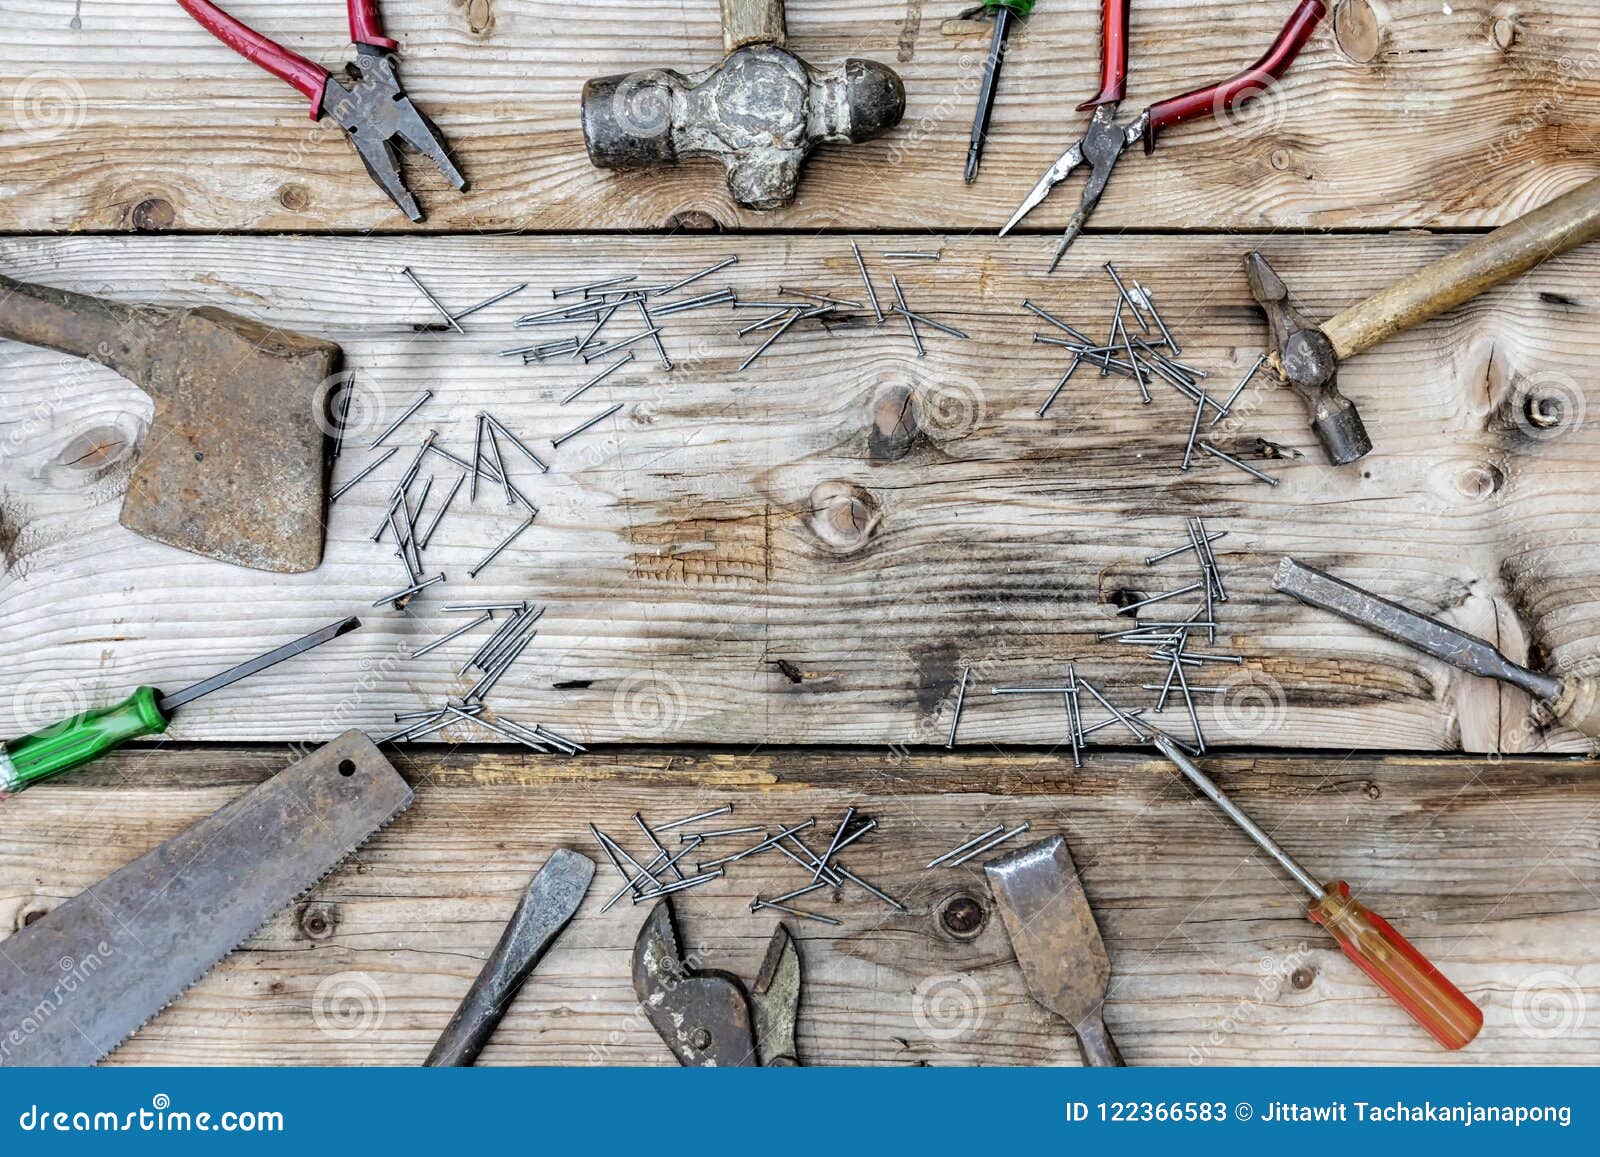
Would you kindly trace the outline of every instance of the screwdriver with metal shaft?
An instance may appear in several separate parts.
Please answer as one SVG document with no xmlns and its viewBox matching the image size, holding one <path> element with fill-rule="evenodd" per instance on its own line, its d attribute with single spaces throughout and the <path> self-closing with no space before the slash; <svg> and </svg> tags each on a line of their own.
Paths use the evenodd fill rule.
<svg viewBox="0 0 1600 1157">
<path fill-rule="evenodd" d="M 83 764 L 132 739 L 165 731 L 176 708 L 360 627 L 360 619 L 352 616 L 246 661 L 170 695 L 164 695 L 152 686 L 140 686 L 127 699 L 110 707 L 91 710 L 0 746 L 0 798 Z"/>
<path fill-rule="evenodd" d="M 1141 723 L 1150 733 L 1152 742 L 1187 778 L 1303 887 L 1313 899 L 1306 917 L 1328 929 L 1347 956 L 1445 1047 L 1457 1050 L 1471 1041 L 1482 1027 L 1482 1011 L 1386 921 L 1354 898 L 1344 880 L 1322 885 L 1217 787 L 1166 733 Z"/>
<path fill-rule="evenodd" d="M 1586 675 L 1548 676 L 1513 662 L 1485 640 L 1381 598 L 1287 556 L 1282 559 L 1273 579 L 1273 587 L 1317 608 L 1328 611 L 1386 637 L 1405 644 L 1468 673 L 1502 681 L 1521 688 L 1535 699 L 1539 710 L 1589 737 L 1600 738 L 1600 681 Z"/>
<path fill-rule="evenodd" d="M 962 14 L 963 19 L 985 9 L 992 15 L 994 26 L 973 121 L 964 174 L 965 183 L 972 184 L 976 179 L 992 112 L 996 88 L 1004 55 L 1008 48 L 1013 18 L 1027 18 L 1038 0 L 985 0 L 980 8 L 970 9 Z"/>
</svg>

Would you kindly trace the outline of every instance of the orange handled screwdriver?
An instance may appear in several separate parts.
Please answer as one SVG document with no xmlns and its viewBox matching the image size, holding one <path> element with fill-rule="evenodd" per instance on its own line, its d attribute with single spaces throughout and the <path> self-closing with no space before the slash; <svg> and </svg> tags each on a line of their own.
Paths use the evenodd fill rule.
<svg viewBox="0 0 1600 1157">
<path fill-rule="evenodd" d="M 1204 774 L 1168 735 L 1145 725 L 1155 746 L 1256 843 L 1304 887 L 1314 900 L 1306 912 L 1309 919 L 1327 928 L 1350 959 L 1395 1000 L 1444 1047 L 1457 1050 L 1471 1041 L 1483 1027 L 1482 1011 L 1385 920 L 1356 900 L 1343 880 L 1322 886 Z"/>
</svg>

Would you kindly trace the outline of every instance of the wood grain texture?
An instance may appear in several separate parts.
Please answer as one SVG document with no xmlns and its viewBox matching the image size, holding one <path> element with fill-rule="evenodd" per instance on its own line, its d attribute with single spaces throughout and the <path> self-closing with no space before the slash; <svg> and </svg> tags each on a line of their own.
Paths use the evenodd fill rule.
<svg viewBox="0 0 1600 1157">
<path fill-rule="evenodd" d="M 1080 373 L 1044 421 L 1034 411 L 1066 363 L 1017 304 L 1026 294 L 1096 330 L 1109 324 L 1113 293 L 1098 264 L 1109 258 L 1155 293 L 1191 361 L 1228 389 L 1261 348 L 1263 328 L 1241 276 L 1242 238 L 1086 239 L 1063 277 L 1041 278 L 1038 242 L 937 239 L 944 261 L 890 263 L 865 245 L 878 281 L 897 271 L 914 306 L 969 332 L 968 341 L 931 333 L 921 360 L 894 323 L 792 331 L 742 375 L 734 371 L 758 340 L 733 332 L 760 311 L 692 312 L 662 319 L 676 368 L 667 374 L 646 356 L 568 407 L 559 402 L 593 367 L 522 366 L 494 351 L 556 330 L 511 331 L 507 319 L 549 301 L 550 288 L 638 270 L 648 283 L 739 253 L 729 280 L 748 296 L 791 284 L 847 297 L 861 292 L 846 240 L 484 239 L 463 240 L 33 239 L 0 244 L 0 265 L 13 275 L 135 299 L 217 304 L 343 343 L 358 388 L 350 447 L 335 465 L 336 484 L 370 458 L 364 445 L 425 386 L 436 398 L 403 430 L 403 452 L 331 507 L 327 559 L 314 574 L 272 577 L 212 563 L 136 538 L 115 523 L 130 451 L 144 435 L 148 401 L 108 371 L 57 355 L 6 345 L 0 400 L 7 412 L 0 648 L 12 693 L 0 700 L 11 735 L 146 682 L 171 689 L 356 610 L 365 629 L 188 710 L 174 724 L 181 739 L 315 741 L 353 725 L 387 731 L 390 715 L 467 689 L 455 672 L 474 647 L 463 639 L 415 661 L 409 651 L 465 620 L 439 610 L 447 601 L 528 598 L 549 605 L 534 643 L 489 699 L 498 712 L 563 728 L 583 741 L 943 744 L 959 673 L 972 666 L 961 743 L 1060 743 L 1060 702 L 990 695 L 991 686 L 1059 680 L 1069 659 L 1126 704 L 1150 703 L 1162 666 L 1095 636 L 1128 625 L 1117 604 L 1195 581 L 1182 559 L 1147 569 L 1145 555 L 1181 541 L 1185 514 L 1209 518 L 1233 601 L 1219 607 L 1218 652 L 1244 656 L 1243 669 L 1207 667 L 1198 681 L 1232 688 L 1220 705 L 1200 698 L 1207 733 L 1218 743 L 1365 749 L 1581 750 L 1578 736 L 1530 727 L 1525 696 L 1471 679 L 1269 591 L 1275 560 L 1287 552 L 1497 640 L 1513 657 L 1553 670 L 1584 669 L 1600 650 L 1594 471 L 1600 431 L 1588 410 L 1600 254 L 1583 249 L 1346 365 L 1341 385 L 1361 405 L 1379 448 L 1354 471 L 1326 466 L 1289 391 L 1255 386 L 1214 438 L 1282 479 L 1274 490 L 1210 458 L 1179 471 L 1192 404 L 1159 385 L 1148 407 L 1126 381 Z M 426 570 L 451 576 L 401 613 L 369 605 L 404 582 L 391 548 L 371 541 L 393 483 L 427 428 L 464 455 L 483 408 L 550 454 L 547 476 L 510 454 L 510 471 L 541 509 L 534 527 L 473 581 L 466 574 L 519 521 L 497 490 L 458 500 L 426 555 Z M 1271 238 L 1265 248 L 1310 315 L 1324 316 L 1451 249 L 1453 239 Z M 412 330 L 430 311 L 396 271 L 406 261 L 456 307 L 523 280 L 527 292 L 468 320 L 466 336 Z M 547 438 L 620 402 L 606 424 L 551 453 Z M 1528 397 L 1556 400 L 1557 425 L 1541 429 L 1526 419 Z M 456 473 L 443 461 L 430 466 L 441 489 Z"/>
<path fill-rule="evenodd" d="M 491 948 L 529 878 L 555 845 L 594 853 L 584 826 L 592 821 L 639 853 L 629 830 L 635 809 L 657 824 L 732 801 L 736 811 L 716 825 L 795 822 L 814 814 L 823 831 L 851 804 L 880 824 L 840 860 L 903 901 L 911 911 L 897 914 L 854 891 L 814 901 L 843 925 L 795 924 L 805 971 L 799 1047 L 807 1064 L 1078 1064 L 1076 1048 L 1061 1023 L 1027 997 L 1000 921 L 988 918 L 974 939 L 955 939 L 939 919 L 948 900 L 969 896 L 991 915 L 980 863 L 923 872 L 932 857 L 999 821 L 1067 834 L 1114 966 L 1106 1017 L 1131 1064 L 1591 1063 L 1600 1039 L 1592 1011 L 1600 989 L 1593 945 L 1600 783 L 1594 763 L 1524 758 L 1488 763 L 1442 758 L 1208 760 L 1221 785 L 1314 871 L 1343 876 L 1485 1009 L 1484 1033 L 1462 1054 L 1444 1054 L 1301 916 L 1303 896 L 1163 762 L 1107 754 L 1076 775 L 1062 759 L 1037 753 L 884 758 L 864 752 L 619 752 L 568 764 L 513 754 L 460 751 L 399 764 L 417 787 L 417 803 L 293 909 L 284 912 L 115 1054 L 114 1064 L 419 1064 Z M 39 787 L 0 807 L 0 932 L 8 933 L 286 765 L 284 749 L 186 750 L 169 746 L 113 756 L 70 782 Z M 483 1057 L 484 1064 L 665 1064 L 670 1057 L 635 1005 L 628 959 L 643 907 L 598 908 L 620 883 L 604 865 L 579 915 L 536 971 Z M 799 884 L 789 861 L 756 856 L 678 902 L 685 942 L 708 964 L 753 977 L 774 920 L 748 912 L 748 899 Z"/>
<path fill-rule="evenodd" d="M 664 229 L 689 220 L 732 227 L 994 229 L 1086 122 L 1072 107 L 1095 88 L 1098 4 L 1066 0 L 1036 11 L 1008 55 L 979 183 L 964 187 L 960 172 L 989 29 L 916 1 L 804 0 L 789 11 L 790 47 L 822 67 L 850 54 L 887 62 L 904 76 L 909 101 L 902 127 L 877 143 L 821 150 L 811 161 L 797 205 L 779 214 L 746 213 L 733 205 L 715 163 L 637 175 L 600 173 L 588 164 L 578 123 L 578 95 L 586 78 L 650 67 L 706 68 L 720 59 L 719 8 L 713 1 L 620 0 L 602 20 L 575 19 L 570 6 L 542 0 L 392 1 L 383 8 L 387 31 L 401 42 L 405 85 L 452 142 L 473 189 L 459 196 L 424 162 L 408 166 L 432 231 Z M 1379 17 L 1365 0 L 1343 0 L 1367 31 L 1336 45 L 1331 19 L 1257 113 L 1173 131 L 1154 157 L 1127 156 L 1093 220 L 1094 229 L 1193 228 L 1251 229 L 1482 225 L 1502 222 L 1599 172 L 1593 127 L 1600 118 L 1600 13 L 1589 0 L 1544 0 L 1539 4 L 1387 0 Z M 0 180 L 0 227 L 13 232 L 71 230 L 399 230 L 412 228 L 369 180 L 338 129 L 308 121 L 302 97 L 228 51 L 168 0 L 88 1 L 75 11 L 53 0 L 22 0 L 7 7 L 8 34 L 0 45 L 0 95 L 14 123 Z M 1269 44 L 1292 4 L 1160 0 L 1134 12 L 1127 112 L 1238 71 Z M 348 52 L 337 6 L 251 2 L 229 9 L 292 49 L 336 69 Z M 1058 230 L 1080 195 L 1074 181 L 1028 220 L 1030 229 Z"/>
</svg>

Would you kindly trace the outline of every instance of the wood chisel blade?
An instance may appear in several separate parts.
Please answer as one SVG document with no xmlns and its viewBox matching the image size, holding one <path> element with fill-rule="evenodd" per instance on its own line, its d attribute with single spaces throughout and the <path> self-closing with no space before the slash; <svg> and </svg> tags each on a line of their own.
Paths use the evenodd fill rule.
<svg viewBox="0 0 1600 1157">
<path fill-rule="evenodd" d="M 79 1066 L 92 1064 L 118 1046 L 284 908 L 315 885 L 367 839 L 412 803 L 413 791 L 364 734 L 353 729 L 93 886 L 0 943 L 0 1066 Z"/>
</svg>

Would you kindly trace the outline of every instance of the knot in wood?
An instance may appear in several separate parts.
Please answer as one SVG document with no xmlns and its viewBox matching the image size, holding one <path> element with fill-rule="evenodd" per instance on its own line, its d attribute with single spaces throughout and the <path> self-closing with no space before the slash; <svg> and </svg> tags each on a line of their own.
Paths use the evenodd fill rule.
<svg viewBox="0 0 1600 1157">
<path fill-rule="evenodd" d="M 819 485 L 812 490 L 806 524 L 819 541 L 835 553 L 846 554 L 861 550 L 878 530 L 882 517 L 880 505 L 871 493 L 855 484 L 831 480 Z"/>
</svg>

